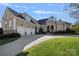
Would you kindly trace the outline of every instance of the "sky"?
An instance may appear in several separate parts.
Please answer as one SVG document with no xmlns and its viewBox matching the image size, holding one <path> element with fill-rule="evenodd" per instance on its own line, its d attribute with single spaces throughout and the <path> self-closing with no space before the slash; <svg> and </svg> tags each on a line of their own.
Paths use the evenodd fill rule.
<svg viewBox="0 0 79 59">
<path fill-rule="evenodd" d="M 27 13 L 35 19 L 37 20 L 50 17 L 51 16 L 53 16 L 57 18 L 57 20 L 62 19 L 60 20 L 66 21 L 71 23 L 75 23 L 73 22 L 78 21 L 72 17 L 71 18 L 67 11 L 64 10 L 69 7 L 69 4 L 67 3 L 0 3 L 0 19 L 1 19 L 3 15 L 6 8 L 7 7 L 8 7 L 20 13 L 25 13 L 23 12 Z"/>
</svg>

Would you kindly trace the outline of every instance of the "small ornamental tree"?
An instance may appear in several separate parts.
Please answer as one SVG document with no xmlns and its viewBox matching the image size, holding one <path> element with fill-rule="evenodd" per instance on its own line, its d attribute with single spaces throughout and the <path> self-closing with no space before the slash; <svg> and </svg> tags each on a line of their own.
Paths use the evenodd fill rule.
<svg viewBox="0 0 79 59">
<path fill-rule="evenodd" d="M 73 30 L 77 33 L 79 33 L 79 24 L 78 24 L 74 26 L 73 25 L 72 30 Z"/>
</svg>

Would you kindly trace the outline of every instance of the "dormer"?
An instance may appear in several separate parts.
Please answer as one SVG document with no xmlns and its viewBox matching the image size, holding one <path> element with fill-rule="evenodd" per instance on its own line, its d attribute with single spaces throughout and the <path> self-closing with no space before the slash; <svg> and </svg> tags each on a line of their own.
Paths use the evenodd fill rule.
<svg viewBox="0 0 79 59">
<path fill-rule="evenodd" d="M 60 19 L 59 18 L 58 23 L 62 23 L 62 20 Z"/>
<path fill-rule="evenodd" d="M 56 17 L 55 17 L 52 16 L 48 18 L 48 21 L 51 22 L 55 22 L 56 21 Z"/>
</svg>

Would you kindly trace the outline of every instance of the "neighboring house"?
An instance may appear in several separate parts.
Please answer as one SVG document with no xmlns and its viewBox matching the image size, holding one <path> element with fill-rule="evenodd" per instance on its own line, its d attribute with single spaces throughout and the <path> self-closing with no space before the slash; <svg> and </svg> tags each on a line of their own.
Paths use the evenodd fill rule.
<svg viewBox="0 0 79 59">
<path fill-rule="evenodd" d="M 44 19 L 40 19 L 42 20 L 37 21 L 29 15 L 26 13 L 19 13 L 7 7 L 4 14 L 2 18 L 2 26 L 4 34 L 9 33 L 11 33 L 16 32 L 21 34 L 22 35 L 29 35 L 37 33 L 41 32 L 40 31 L 41 28 L 42 30 L 42 32 L 51 32 L 60 31 L 64 31 L 71 28 L 72 27 L 71 24 L 60 20 L 59 21 L 55 21 L 57 20 L 53 17 L 51 17 Z"/>
<path fill-rule="evenodd" d="M 35 27 L 39 27 L 39 25 L 36 20 L 26 13 L 19 13 L 9 8 L 6 8 L 5 12 L 2 19 L 4 19 L 2 21 L 2 25 L 4 33 L 5 35 L 5 33 L 9 33 L 16 32 L 21 34 L 22 35 L 26 35 L 35 34 Z M 38 32 L 37 29 L 36 31 Z"/>
<path fill-rule="evenodd" d="M 65 31 L 71 28 L 73 26 L 69 23 L 65 22 L 61 20 L 56 21 L 56 18 L 54 17 L 48 17 L 50 18 L 42 19 L 38 21 L 40 25 L 43 30 L 43 32 L 52 32 L 61 31 Z"/>
</svg>

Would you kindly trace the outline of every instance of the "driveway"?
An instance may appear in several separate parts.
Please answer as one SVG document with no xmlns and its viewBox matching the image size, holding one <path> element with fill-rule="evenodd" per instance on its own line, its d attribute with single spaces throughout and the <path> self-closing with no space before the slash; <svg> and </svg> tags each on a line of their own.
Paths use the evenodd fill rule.
<svg viewBox="0 0 79 59">
<path fill-rule="evenodd" d="M 23 48 L 30 43 L 38 38 L 42 37 L 43 36 L 45 35 L 27 35 L 29 36 L 24 36 L 17 40 L 7 44 L 0 46 L 0 56 L 13 56 L 21 52 L 22 52 Z"/>
</svg>

